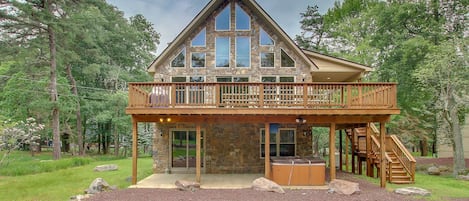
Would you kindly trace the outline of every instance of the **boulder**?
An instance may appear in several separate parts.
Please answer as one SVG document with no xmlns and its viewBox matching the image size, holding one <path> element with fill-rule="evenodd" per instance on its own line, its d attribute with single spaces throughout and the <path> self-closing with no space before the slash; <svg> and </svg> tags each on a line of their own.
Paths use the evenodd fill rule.
<svg viewBox="0 0 469 201">
<path fill-rule="evenodd" d="M 118 165 L 114 164 L 108 164 L 106 165 L 100 165 L 95 167 L 94 170 L 94 171 L 99 172 L 110 171 L 114 171 L 118 170 Z"/>
<path fill-rule="evenodd" d="M 469 181 L 469 174 L 465 175 L 458 175 L 457 178 L 458 179 L 462 180 Z"/>
<path fill-rule="evenodd" d="M 432 166 L 427 169 L 427 173 L 430 175 L 440 175 L 440 173 L 441 173 L 439 168 L 435 166 Z"/>
<path fill-rule="evenodd" d="M 285 193 L 285 192 L 281 186 L 274 182 L 270 180 L 263 177 L 259 177 L 261 178 L 255 179 L 252 183 L 252 189 L 253 189 L 257 191 L 278 192 L 276 193 Z"/>
<path fill-rule="evenodd" d="M 429 196 L 432 194 L 428 190 L 416 187 L 406 187 L 404 188 L 399 188 L 394 190 L 395 193 L 405 195 L 416 195 L 425 196 Z"/>
<path fill-rule="evenodd" d="M 191 181 L 181 180 L 177 180 L 175 183 L 179 190 L 186 191 L 190 191 L 194 192 L 195 190 L 200 189 L 200 183 Z"/>
<path fill-rule="evenodd" d="M 444 165 L 439 165 L 441 166 L 438 166 L 440 172 L 449 172 L 450 170 L 450 168 L 449 167 Z"/>
<path fill-rule="evenodd" d="M 333 179 L 329 184 L 329 188 L 328 192 L 334 192 L 338 194 L 349 195 L 354 194 L 352 193 L 358 192 L 360 191 L 358 183 L 343 180 L 337 179 Z"/>
<path fill-rule="evenodd" d="M 90 185 L 88 189 L 84 191 L 86 192 L 84 193 L 90 194 L 94 194 L 106 191 L 111 191 L 116 189 L 116 187 L 114 186 L 110 186 L 104 179 L 100 178 L 96 178 Z"/>
<path fill-rule="evenodd" d="M 91 194 L 86 194 L 84 195 L 80 195 L 72 196 L 70 199 L 70 201 L 83 201 L 91 197 L 93 195 Z"/>
</svg>

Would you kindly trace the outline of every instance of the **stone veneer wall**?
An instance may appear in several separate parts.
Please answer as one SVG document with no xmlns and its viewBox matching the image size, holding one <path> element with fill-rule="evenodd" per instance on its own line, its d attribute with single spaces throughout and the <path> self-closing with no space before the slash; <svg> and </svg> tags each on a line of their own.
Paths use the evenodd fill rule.
<svg viewBox="0 0 469 201">
<path fill-rule="evenodd" d="M 264 128 L 264 124 L 246 124 L 204 124 L 200 126 L 205 132 L 205 169 L 206 173 L 220 173 L 224 174 L 239 173 L 260 173 L 264 172 L 264 159 L 260 157 L 260 129 Z M 153 151 L 154 167 L 154 173 L 163 173 L 170 167 L 169 138 L 169 131 L 173 128 L 182 128 L 195 129 L 193 124 L 178 124 L 166 125 L 158 124 L 155 130 Z M 312 156 L 312 142 L 310 134 L 304 135 L 302 130 L 308 130 L 308 125 L 302 125 L 297 128 L 296 135 L 297 146 L 296 155 L 302 157 L 308 157 Z M 297 124 L 281 125 L 282 128 L 295 128 Z"/>
<path fill-rule="evenodd" d="M 294 76 L 296 82 L 311 82 L 311 67 L 298 55 L 279 36 L 275 35 L 271 28 L 254 15 L 242 2 L 238 2 L 239 4 L 251 18 L 251 30 L 245 31 L 215 31 L 215 18 L 224 6 L 231 1 L 226 1 L 221 8 L 216 11 L 187 38 L 183 42 L 183 44 L 170 53 L 168 57 L 163 61 L 161 65 L 156 67 L 154 76 L 154 80 L 158 82 L 171 82 L 171 77 L 205 76 L 205 82 L 216 82 L 216 77 L 223 76 L 248 77 L 250 82 L 261 82 L 261 76 Z M 251 37 L 251 67 L 236 67 L 235 54 L 235 45 L 236 36 L 247 36 Z M 230 37 L 230 43 L 231 47 L 230 52 L 231 56 L 230 61 L 230 67 L 215 67 L 215 40 L 217 36 Z M 275 52 L 274 64 L 276 66 L 271 68 L 260 67 L 260 52 Z M 206 53 L 206 67 L 191 68 L 191 52 Z M 191 47 L 191 40 L 205 27 L 206 29 L 206 47 Z M 275 46 L 263 46 L 259 45 L 259 33 L 261 28 L 265 30 L 272 38 L 275 42 Z M 186 50 L 185 63 L 186 67 L 171 67 L 171 62 L 180 52 L 184 47 Z M 296 67 L 280 67 L 281 60 L 280 58 L 282 48 L 296 63 Z M 231 20 L 232 28 L 235 27 L 235 14 L 232 12 Z M 232 9 L 234 9 L 234 3 L 232 3 Z"/>
</svg>

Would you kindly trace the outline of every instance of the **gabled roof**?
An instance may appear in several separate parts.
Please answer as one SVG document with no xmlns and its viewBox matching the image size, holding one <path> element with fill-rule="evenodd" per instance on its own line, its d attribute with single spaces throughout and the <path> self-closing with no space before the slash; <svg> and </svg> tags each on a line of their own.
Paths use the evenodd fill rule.
<svg viewBox="0 0 469 201">
<path fill-rule="evenodd" d="M 368 66 L 347 60 L 331 56 L 308 50 L 303 50 L 306 55 L 320 68 L 316 71 L 312 72 L 312 77 L 313 81 L 318 82 L 344 82 L 355 81 L 363 77 L 367 73 L 373 71 L 374 69 Z"/>
<path fill-rule="evenodd" d="M 225 0 L 211 0 L 201 11 L 183 30 L 165 49 L 150 65 L 147 70 L 151 74 L 155 73 L 157 67 L 168 57 L 171 52 L 175 51 L 175 49 L 180 47 L 180 45 L 184 43 L 184 40 L 200 26 L 205 23 L 207 18 L 215 12 L 216 10 Z M 255 0 L 237 0 L 243 2 L 246 6 L 250 8 L 253 13 L 257 16 L 260 21 L 267 22 L 266 25 L 270 28 L 283 40 L 303 59 L 304 59 L 305 63 L 309 65 L 312 71 L 318 69 L 317 65 L 307 57 L 304 53 L 285 32 L 260 6 Z"/>
</svg>

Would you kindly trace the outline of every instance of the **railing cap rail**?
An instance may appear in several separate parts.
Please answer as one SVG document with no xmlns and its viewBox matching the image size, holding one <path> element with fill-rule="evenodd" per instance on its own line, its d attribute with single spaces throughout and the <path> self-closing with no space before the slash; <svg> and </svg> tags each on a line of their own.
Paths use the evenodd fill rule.
<svg viewBox="0 0 469 201">
<path fill-rule="evenodd" d="M 287 85 L 301 85 L 305 84 L 312 85 L 396 85 L 399 83 L 393 82 L 130 82 L 127 84 L 132 85 L 162 85 L 183 84 L 205 84 L 209 85 L 226 84 L 234 85 L 241 84 L 252 84 L 275 85 L 280 85 L 278 84 Z"/>
</svg>

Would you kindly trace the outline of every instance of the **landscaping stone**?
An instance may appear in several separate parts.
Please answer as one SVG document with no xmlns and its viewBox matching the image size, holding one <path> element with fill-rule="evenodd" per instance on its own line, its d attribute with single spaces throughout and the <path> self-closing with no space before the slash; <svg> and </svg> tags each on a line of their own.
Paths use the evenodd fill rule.
<svg viewBox="0 0 469 201">
<path fill-rule="evenodd" d="M 444 165 L 439 165 L 441 166 L 438 166 L 440 172 L 449 172 L 450 170 L 450 168 L 449 167 Z"/>
<path fill-rule="evenodd" d="M 252 189 L 253 189 L 257 191 L 278 192 L 276 193 L 285 193 L 285 192 L 281 186 L 274 182 L 263 177 L 259 177 L 261 178 L 255 179 L 252 183 Z"/>
<path fill-rule="evenodd" d="M 428 190 L 416 187 L 407 187 L 405 188 L 399 188 L 394 190 L 395 193 L 405 195 L 416 195 L 425 196 L 429 196 L 432 194 Z"/>
<path fill-rule="evenodd" d="M 458 175 L 457 178 L 458 179 L 462 180 L 469 181 L 469 174 L 465 175 Z"/>
<path fill-rule="evenodd" d="M 94 194 L 106 191 L 111 191 L 117 189 L 115 186 L 110 186 L 104 179 L 100 178 L 96 178 L 90 185 L 88 189 L 84 191 L 86 192 L 84 193 L 90 194 Z"/>
<path fill-rule="evenodd" d="M 333 179 L 329 184 L 329 188 L 328 192 L 332 193 L 334 192 L 338 194 L 349 195 L 353 194 L 356 192 L 360 192 L 359 185 L 358 183 L 343 180 L 337 179 Z"/>
<path fill-rule="evenodd" d="M 114 171 L 118 170 L 118 165 L 114 164 L 107 164 L 105 165 L 100 165 L 95 167 L 94 170 L 94 171 L 99 172 L 110 171 Z"/>
<path fill-rule="evenodd" d="M 181 180 L 177 180 L 175 183 L 179 190 L 186 191 L 191 191 L 193 192 L 199 189 L 200 189 L 200 183 L 191 181 Z"/>
<path fill-rule="evenodd" d="M 440 175 L 441 173 L 439 168 L 435 166 L 432 166 L 427 169 L 427 173 L 430 175 Z"/>
<path fill-rule="evenodd" d="M 70 198 L 70 201 L 82 201 L 87 199 L 91 197 L 93 195 L 91 194 L 87 194 L 83 195 L 79 195 L 73 196 Z"/>
</svg>

